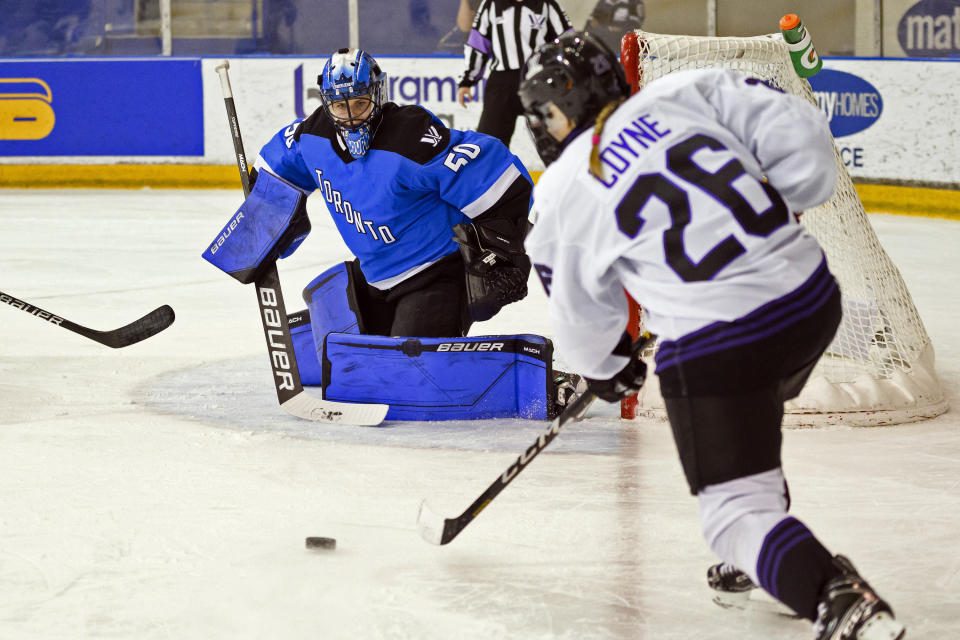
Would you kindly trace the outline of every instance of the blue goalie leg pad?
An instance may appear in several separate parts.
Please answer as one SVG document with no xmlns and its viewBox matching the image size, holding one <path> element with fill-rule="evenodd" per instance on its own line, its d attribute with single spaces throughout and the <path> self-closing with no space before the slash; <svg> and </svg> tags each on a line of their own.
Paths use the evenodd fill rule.
<svg viewBox="0 0 960 640">
<path fill-rule="evenodd" d="M 311 329 L 311 316 L 307 309 L 288 315 L 288 324 L 292 341 L 293 349 L 302 385 L 322 385 L 322 368 L 321 363 L 317 356 L 314 339 Z"/>
<path fill-rule="evenodd" d="M 305 287 L 303 295 L 309 309 L 287 316 L 302 385 L 322 385 L 322 347 L 325 336 L 332 332 L 355 334 L 360 333 L 353 288 L 348 263 L 340 263 L 323 272 Z"/>
<path fill-rule="evenodd" d="M 348 263 L 339 263 L 320 274 L 304 288 L 303 297 L 309 308 L 314 339 L 318 345 L 322 345 L 325 336 L 332 332 L 357 334 L 361 333 L 353 280 Z"/>
<path fill-rule="evenodd" d="M 401 338 L 330 333 L 325 340 L 323 367 L 324 398 L 328 400 L 390 404 L 387 420 L 440 420 L 506 418 L 547 419 L 552 403 L 552 342 L 541 336 L 529 334 L 456 338 Z"/>
</svg>

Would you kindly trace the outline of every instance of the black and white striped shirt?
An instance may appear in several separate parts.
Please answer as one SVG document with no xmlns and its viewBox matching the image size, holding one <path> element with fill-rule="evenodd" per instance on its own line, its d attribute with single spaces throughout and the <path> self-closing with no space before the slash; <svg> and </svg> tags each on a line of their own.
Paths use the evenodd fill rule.
<svg viewBox="0 0 960 640">
<path fill-rule="evenodd" d="M 491 70 L 519 70 L 536 47 L 555 38 L 572 28 L 569 18 L 556 0 L 482 0 L 477 12 L 465 48 L 466 69 L 459 86 L 473 86 L 482 78 L 487 61 L 493 59 Z"/>
</svg>

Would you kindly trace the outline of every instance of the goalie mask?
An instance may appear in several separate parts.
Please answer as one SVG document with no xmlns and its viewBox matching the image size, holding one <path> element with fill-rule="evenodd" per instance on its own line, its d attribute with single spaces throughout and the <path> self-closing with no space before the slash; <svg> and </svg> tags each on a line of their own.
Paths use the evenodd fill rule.
<svg viewBox="0 0 960 640">
<path fill-rule="evenodd" d="M 348 151 L 355 159 L 365 155 L 369 149 L 378 124 L 382 106 L 385 101 L 386 76 L 372 56 L 362 50 L 343 48 L 334 53 L 326 63 L 318 80 L 321 98 L 327 115 L 333 123 Z"/>
<path fill-rule="evenodd" d="M 524 108 L 528 127 L 533 136 L 539 154 L 547 165 L 560 156 L 562 145 L 549 131 L 550 105 L 554 105 L 580 129 L 592 123 L 603 108 L 611 102 L 618 101 L 630 95 L 630 88 L 617 57 L 600 39 L 586 32 L 570 32 L 537 48 L 525 64 L 518 93 Z"/>
</svg>

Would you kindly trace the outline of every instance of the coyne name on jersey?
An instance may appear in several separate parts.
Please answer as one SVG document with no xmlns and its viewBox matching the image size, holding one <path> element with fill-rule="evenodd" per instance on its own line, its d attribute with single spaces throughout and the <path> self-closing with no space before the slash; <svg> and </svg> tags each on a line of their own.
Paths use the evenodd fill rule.
<svg viewBox="0 0 960 640">
<path fill-rule="evenodd" d="M 612 187 L 618 181 L 618 177 L 630 168 L 630 160 L 619 153 L 617 149 L 627 152 L 634 158 L 638 158 L 639 154 L 631 145 L 630 141 L 644 149 L 648 149 L 658 141 L 671 133 L 671 129 L 659 130 L 660 123 L 656 121 L 650 121 L 651 114 L 644 114 L 634 120 L 620 131 L 600 153 L 600 160 L 614 172 L 609 182 L 601 178 L 597 179 L 608 188 Z M 617 160 L 612 160 L 611 156 Z"/>
</svg>

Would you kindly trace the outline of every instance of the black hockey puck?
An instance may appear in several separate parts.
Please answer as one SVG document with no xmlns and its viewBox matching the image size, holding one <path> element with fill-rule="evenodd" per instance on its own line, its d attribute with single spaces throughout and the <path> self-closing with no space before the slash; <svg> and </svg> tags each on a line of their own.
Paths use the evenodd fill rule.
<svg viewBox="0 0 960 640">
<path fill-rule="evenodd" d="M 307 549 L 321 549 L 332 550 L 336 548 L 336 539 L 327 537 L 307 537 L 305 540 L 305 545 Z"/>
</svg>

